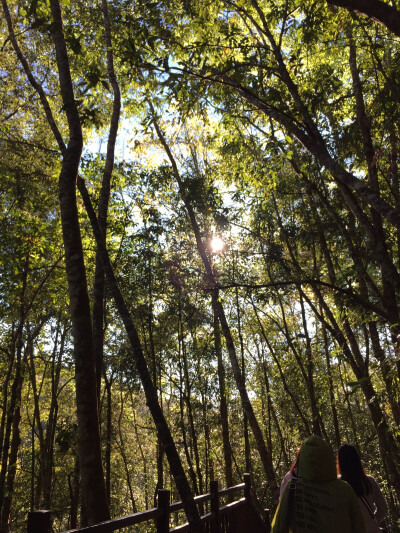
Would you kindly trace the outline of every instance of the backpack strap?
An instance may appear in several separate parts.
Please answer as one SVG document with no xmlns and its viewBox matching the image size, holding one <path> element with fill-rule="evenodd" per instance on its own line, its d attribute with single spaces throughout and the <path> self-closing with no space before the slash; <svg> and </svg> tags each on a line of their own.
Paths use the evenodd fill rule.
<svg viewBox="0 0 400 533">
<path fill-rule="evenodd" d="M 288 504 L 287 523 L 288 527 L 287 530 L 289 531 L 293 523 L 294 519 L 295 497 L 296 491 L 296 487 L 298 479 L 296 475 L 295 477 L 294 477 L 290 480 L 289 485 L 289 497 Z"/>
</svg>

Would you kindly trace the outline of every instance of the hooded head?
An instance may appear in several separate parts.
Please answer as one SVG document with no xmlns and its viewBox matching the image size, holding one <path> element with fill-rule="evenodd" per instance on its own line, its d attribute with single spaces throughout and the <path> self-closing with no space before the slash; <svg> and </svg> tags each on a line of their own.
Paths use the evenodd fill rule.
<svg viewBox="0 0 400 533">
<path fill-rule="evenodd" d="M 336 480 L 336 474 L 335 459 L 333 453 L 325 441 L 320 436 L 310 436 L 302 444 L 299 457 L 298 476 L 311 481 L 325 482 Z"/>
</svg>

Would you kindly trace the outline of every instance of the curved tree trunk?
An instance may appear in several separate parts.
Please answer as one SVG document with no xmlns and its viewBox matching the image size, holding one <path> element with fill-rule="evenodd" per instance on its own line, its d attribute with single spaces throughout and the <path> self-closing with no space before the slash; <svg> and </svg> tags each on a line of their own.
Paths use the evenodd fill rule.
<svg viewBox="0 0 400 533">
<path fill-rule="evenodd" d="M 51 0 L 51 9 L 53 20 L 53 33 L 62 99 L 68 122 L 70 135 L 68 145 L 63 154 L 63 160 L 59 180 L 59 196 L 66 267 L 74 341 L 76 395 L 78 426 L 78 448 L 82 490 L 88 522 L 90 524 L 106 520 L 110 517 L 104 481 L 100 443 L 96 374 L 95 368 L 91 317 L 76 198 L 76 182 L 80 161 L 83 141 L 80 120 L 74 97 L 68 57 L 63 31 L 61 10 L 58 0 Z"/>
</svg>

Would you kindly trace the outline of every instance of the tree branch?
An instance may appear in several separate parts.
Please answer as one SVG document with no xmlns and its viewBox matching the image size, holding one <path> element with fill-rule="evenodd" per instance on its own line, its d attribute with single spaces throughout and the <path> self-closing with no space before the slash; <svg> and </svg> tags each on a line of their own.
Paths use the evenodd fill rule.
<svg viewBox="0 0 400 533">
<path fill-rule="evenodd" d="M 396 35 L 400 37 L 400 12 L 394 7 L 380 0 L 327 0 L 327 4 L 331 6 L 342 7 L 350 11 L 354 11 L 371 19 L 385 26 Z"/>
<path fill-rule="evenodd" d="M 292 285 L 318 285 L 329 288 L 346 296 L 365 309 L 374 312 L 383 319 L 388 320 L 387 314 L 381 309 L 367 301 L 355 293 L 350 289 L 343 288 L 328 282 L 323 281 L 310 278 L 304 278 L 306 279 L 273 282 L 262 284 L 251 284 L 234 282 L 226 284 L 217 284 L 216 289 L 223 290 L 236 287 L 254 289 L 261 289 L 285 287 Z M 210 291 L 214 290 L 212 287 L 204 290 Z"/>
</svg>

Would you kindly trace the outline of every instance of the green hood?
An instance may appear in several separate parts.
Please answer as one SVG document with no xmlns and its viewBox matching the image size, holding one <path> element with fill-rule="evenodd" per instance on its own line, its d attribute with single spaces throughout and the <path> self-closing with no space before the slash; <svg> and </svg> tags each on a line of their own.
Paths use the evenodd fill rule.
<svg viewBox="0 0 400 533">
<path fill-rule="evenodd" d="M 325 482 L 335 480 L 337 479 L 334 454 L 324 440 L 318 436 L 310 436 L 303 442 L 299 457 L 298 476 L 311 481 Z"/>
<path fill-rule="evenodd" d="M 350 485 L 336 477 L 335 461 L 333 453 L 324 440 L 316 436 L 311 436 L 303 442 L 299 456 L 298 480 L 294 483 L 288 483 L 285 487 L 272 523 L 271 533 L 366 533 L 366 527 L 358 499 Z"/>
</svg>

